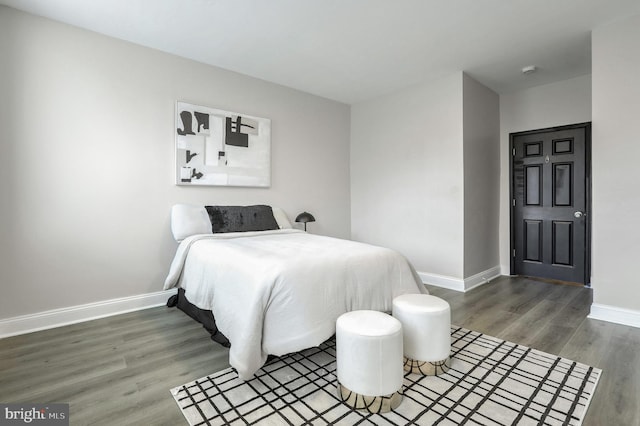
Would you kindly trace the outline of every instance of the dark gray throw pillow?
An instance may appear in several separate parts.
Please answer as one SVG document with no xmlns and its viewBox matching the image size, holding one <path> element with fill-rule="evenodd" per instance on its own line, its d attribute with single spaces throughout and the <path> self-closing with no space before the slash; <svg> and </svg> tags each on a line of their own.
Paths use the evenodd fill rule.
<svg viewBox="0 0 640 426">
<path fill-rule="evenodd" d="M 273 212 L 271 207 L 266 205 L 253 205 L 251 206 L 205 206 L 211 222 L 213 233 L 238 232 L 258 231 L 280 229 L 274 217 Z"/>
</svg>

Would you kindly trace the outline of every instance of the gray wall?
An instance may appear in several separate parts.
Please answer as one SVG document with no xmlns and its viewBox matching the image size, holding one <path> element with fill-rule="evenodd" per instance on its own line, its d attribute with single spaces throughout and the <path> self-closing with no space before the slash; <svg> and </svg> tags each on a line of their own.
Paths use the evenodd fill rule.
<svg viewBox="0 0 640 426">
<path fill-rule="evenodd" d="M 469 277 L 499 265 L 499 184 L 500 175 L 499 150 L 500 146 L 499 127 L 499 96 L 494 92 L 465 74 L 463 78 L 463 126 L 464 132 L 463 143 L 464 179 L 464 278 Z"/>
<path fill-rule="evenodd" d="M 352 105 L 351 144 L 351 218 L 353 239 L 396 249 L 407 257 L 419 271 L 459 278 L 463 276 L 463 179 L 462 146 L 462 73 L 457 73 L 438 81 L 411 87 L 400 92 L 365 102 Z"/>
<path fill-rule="evenodd" d="M 594 30 L 592 35 L 593 129 L 593 260 L 592 283 L 594 290 L 594 304 L 599 304 L 634 310 L 637 319 L 640 312 L 640 287 L 636 270 L 640 248 L 640 229 L 637 224 L 640 208 L 640 170 L 638 163 L 640 148 L 638 125 L 640 108 L 640 14 Z"/>
<path fill-rule="evenodd" d="M 352 106 L 351 153 L 352 235 L 354 239 L 394 248 L 405 255 L 428 282 L 432 278 L 456 281 L 461 287 L 463 279 L 498 266 L 499 152 L 499 98 L 496 94 L 463 73 L 459 72 L 438 81 L 414 86 L 400 92 Z"/>
<path fill-rule="evenodd" d="M 509 164 L 511 157 L 509 151 L 509 133 L 591 121 L 591 75 L 587 75 L 500 96 L 500 227 L 499 237 L 500 241 L 500 264 L 503 275 L 508 275 L 510 271 L 510 222 Z"/>
<path fill-rule="evenodd" d="M 350 232 L 349 157 L 350 118 L 349 106 L 23 13 L 0 6 L 0 200 L 0 280 L 3 292 L 0 302 L 0 319 L 160 290 L 176 247 L 169 230 L 169 211 L 172 204 L 182 202 L 201 204 L 242 204 L 267 203 L 281 206 L 292 217 L 304 209 L 313 213 L 318 221 L 308 226 L 311 232 L 349 238 Z M 200 189 L 174 186 L 174 101 L 178 100 L 272 119 L 272 185 L 270 189 L 210 187 Z"/>
<path fill-rule="evenodd" d="M 634 160 L 639 148 L 634 124 L 640 112 L 639 58 L 640 20 L 638 16 L 596 29 L 593 34 L 593 108 L 591 75 L 500 96 L 499 167 L 492 153 L 495 95 L 461 73 L 364 103 L 349 106 L 8 9 L 0 6 L 0 255 L 0 280 L 4 292 L 0 302 L 0 319 L 160 290 L 176 245 L 169 232 L 169 207 L 178 202 L 234 204 L 267 203 L 282 206 L 290 216 L 309 209 L 319 221 L 310 225 L 310 231 L 388 246 L 404 253 L 420 272 L 463 279 L 495 263 L 495 222 L 499 216 L 499 260 L 504 274 L 509 273 L 509 133 L 593 120 L 593 281 L 596 303 L 640 311 L 640 295 L 633 272 L 639 232 L 631 225 L 640 206 Z M 272 187 L 268 189 L 242 188 L 187 188 L 174 186 L 174 102 L 178 100 L 272 118 Z M 498 167 L 500 200 L 496 215 L 493 184 Z"/>
<path fill-rule="evenodd" d="M 10 108 L 8 100 L 5 95 L 11 86 L 8 76 L 10 62 L 0 57 L 0 196 L 3 196 L 0 200 L 0 247 L 3 247 L 5 243 L 9 241 L 12 225 L 9 221 L 9 214 L 11 207 L 8 202 L 12 192 L 12 177 L 10 171 L 10 166 L 12 162 L 11 154 L 9 150 L 9 137 L 8 124 Z M 6 9 L 0 6 L 0 52 L 6 52 L 10 43 L 8 27 L 8 18 L 7 14 L 2 12 Z M 5 278 L 4 272 L 10 268 L 10 260 L 3 250 L 0 251 L 0 287 L 4 293 L 10 284 Z M 3 317 L 4 307 L 2 301 L 0 301 L 0 318 Z M 7 300 L 3 296 L 2 300 Z"/>
<path fill-rule="evenodd" d="M 637 77 L 640 73 L 640 58 L 637 54 L 640 48 L 640 16 L 636 16 L 598 28 L 592 32 L 592 74 L 507 95 L 500 96 L 501 124 L 501 200 L 500 225 L 500 256 L 503 273 L 509 273 L 509 168 L 508 133 L 574 123 L 592 121 L 592 272 L 591 283 L 594 290 L 594 304 L 612 308 L 605 311 L 605 318 L 617 320 L 621 318 L 636 324 L 640 305 L 640 293 L 634 266 L 637 262 L 638 244 L 640 233 L 633 225 L 640 206 L 640 193 L 637 188 L 640 177 L 635 159 L 640 153 L 636 125 L 640 110 L 640 86 Z"/>
</svg>

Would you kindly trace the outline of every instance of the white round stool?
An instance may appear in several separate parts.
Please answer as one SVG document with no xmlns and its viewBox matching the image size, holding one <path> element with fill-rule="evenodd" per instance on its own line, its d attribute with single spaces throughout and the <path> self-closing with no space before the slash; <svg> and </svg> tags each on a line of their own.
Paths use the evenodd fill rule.
<svg viewBox="0 0 640 426">
<path fill-rule="evenodd" d="M 439 375 L 447 372 L 450 368 L 451 332 L 450 306 L 446 301 L 434 296 L 422 294 L 406 294 L 394 298 L 392 315 L 402 323 L 403 333 L 404 359 L 404 370 L 413 373 L 428 375 Z"/>
<path fill-rule="evenodd" d="M 339 398 L 352 408 L 366 410 L 373 413 L 383 413 L 397 408 L 402 400 L 402 388 L 404 376 L 403 365 L 402 325 L 398 320 L 387 314 L 375 311 L 362 310 L 345 313 L 339 317 L 336 324 L 336 365 L 338 381 L 337 385 Z"/>
</svg>

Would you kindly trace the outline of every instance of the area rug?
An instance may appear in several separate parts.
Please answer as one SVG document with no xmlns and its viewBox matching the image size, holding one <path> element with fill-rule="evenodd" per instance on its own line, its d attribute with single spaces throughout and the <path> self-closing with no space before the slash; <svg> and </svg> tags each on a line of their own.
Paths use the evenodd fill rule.
<svg viewBox="0 0 640 426">
<path fill-rule="evenodd" d="M 452 366 L 447 373 L 438 377 L 407 374 L 404 380 L 404 397 L 400 406 L 393 412 L 377 414 L 351 410 L 338 399 L 336 385 L 335 339 L 331 339 L 318 347 L 274 359 L 257 372 L 252 380 L 245 382 L 239 379 L 234 369 L 230 368 L 175 388 L 171 392 L 190 425 L 436 425 L 581 425 L 602 370 L 527 347 L 454 326 L 452 330 Z"/>
</svg>

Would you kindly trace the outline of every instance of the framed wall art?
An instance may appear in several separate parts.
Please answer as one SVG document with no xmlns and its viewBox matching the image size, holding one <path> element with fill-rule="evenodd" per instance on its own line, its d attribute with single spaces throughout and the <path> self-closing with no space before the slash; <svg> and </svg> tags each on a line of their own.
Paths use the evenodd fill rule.
<svg viewBox="0 0 640 426">
<path fill-rule="evenodd" d="M 175 130 L 176 160 L 176 184 L 188 186 L 200 185 L 266 187 L 270 187 L 270 162 L 271 120 L 263 118 L 186 103 L 178 101 L 176 105 Z"/>
</svg>

